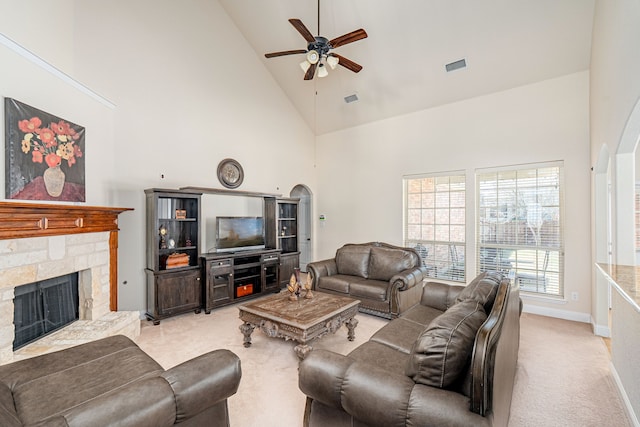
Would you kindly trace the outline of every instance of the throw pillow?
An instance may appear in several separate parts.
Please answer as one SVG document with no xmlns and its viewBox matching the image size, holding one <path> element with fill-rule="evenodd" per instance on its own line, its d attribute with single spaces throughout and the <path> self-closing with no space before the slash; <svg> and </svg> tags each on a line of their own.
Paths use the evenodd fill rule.
<svg viewBox="0 0 640 427">
<path fill-rule="evenodd" d="M 396 249 L 391 249 L 380 247 L 372 247 L 369 262 L 369 278 L 374 280 L 389 281 L 395 275 L 405 270 L 412 268 L 415 264 L 415 260 L 411 253 L 407 251 Z"/>
<path fill-rule="evenodd" d="M 336 265 L 338 273 L 343 275 L 360 276 L 358 277 L 368 278 L 368 268 L 371 248 L 369 246 L 353 245 L 346 245 L 336 251 Z"/>
<path fill-rule="evenodd" d="M 482 304 L 486 312 L 490 309 L 497 293 L 498 286 L 502 280 L 502 274 L 494 271 L 491 271 L 482 273 L 478 276 L 459 293 L 456 299 L 456 303 L 469 299 L 474 299 Z"/>
<path fill-rule="evenodd" d="M 439 316 L 433 319 L 427 328 L 414 343 L 405 373 L 417 383 L 442 388 L 446 388 L 455 384 L 457 379 L 463 374 L 470 359 L 474 344 L 476 333 L 487 317 L 481 303 L 470 298 L 453 306 Z"/>
</svg>

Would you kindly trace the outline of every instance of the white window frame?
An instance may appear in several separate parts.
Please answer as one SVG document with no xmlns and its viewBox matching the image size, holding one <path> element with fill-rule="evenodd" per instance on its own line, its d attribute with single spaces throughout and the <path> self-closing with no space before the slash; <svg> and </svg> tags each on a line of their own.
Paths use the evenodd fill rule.
<svg viewBox="0 0 640 427">
<path fill-rule="evenodd" d="M 466 171 L 452 171 L 450 172 L 403 176 L 404 202 L 403 212 L 404 216 L 403 238 L 405 246 L 414 248 L 418 251 L 427 270 L 428 276 L 443 280 L 466 283 L 466 265 L 465 261 L 466 243 Z M 409 187 L 418 181 L 433 180 L 434 186 L 430 189 L 421 183 L 420 191 L 416 192 Z M 431 200 L 433 205 L 425 205 Z M 452 177 L 454 180 L 452 188 Z M 418 193 L 420 199 L 418 204 Z"/>
<path fill-rule="evenodd" d="M 564 299 L 564 165 L 562 161 L 552 162 L 531 164 L 476 170 L 476 264 L 478 273 L 488 270 L 498 270 L 508 274 L 510 278 L 519 283 L 521 292 Z M 491 180 L 492 174 L 496 180 Z"/>
</svg>

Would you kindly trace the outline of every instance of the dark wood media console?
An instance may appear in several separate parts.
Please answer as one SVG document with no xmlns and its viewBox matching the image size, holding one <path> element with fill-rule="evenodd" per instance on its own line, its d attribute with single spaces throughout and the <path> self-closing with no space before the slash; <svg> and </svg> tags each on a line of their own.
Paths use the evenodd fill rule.
<svg viewBox="0 0 640 427">
<path fill-rule="evenodd" d="M 201 263 L 203 267 L 204 289 L 204 309 L 206 314 L 210 314 L 212 309 L 262 295 L 268 292 L 280 292 L 280 250 L 274 249 L 266 249 L 264 250 L 252 250 L 233 252 L 204 254 L 201 258 Z"/>
</svg>

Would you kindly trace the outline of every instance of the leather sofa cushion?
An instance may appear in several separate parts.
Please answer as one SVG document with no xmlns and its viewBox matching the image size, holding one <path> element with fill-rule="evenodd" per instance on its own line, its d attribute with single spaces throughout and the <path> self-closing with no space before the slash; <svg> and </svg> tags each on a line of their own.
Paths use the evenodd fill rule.
<svg viewBox="0 0 640 427">
<path fill-rule="evenodd" d="M 369 261 L 371 248 L 370 246 L 352 245 L 346 245 L 339 249 L 338 249 L 335 257 L 338 273 L 344 275 L 358 276 L 364 278 L 368 278 Z"/>
<path fill-rule="evenodd" d="M 425 329 L 425 326 L 418 323 L 407 320 L 403 318 L 398 318 L 388 324 L 379 330 L 370 338 L 370 342 L 377 342 L 407 355 L 411 352 L 413 345 L 417 339 Z"/>
<path fill-rule="evenodd" d="M 469 299 L 476 300 L 482 304 L 486 312 L 490 312 L 494 300 L 497 292 L 498 287 L 503 277 L 500 273 L 490 271 L 479 275 L 460 292 L 456 298 L 456 303 Z"/>
<path fill-rule="evenodd" d="M 333 276 L 323 276 L 319 278 L 316 287 L 319 290 L 328 290 L 348 294 L 350 290 L 350 282 L 353 278 L 353 276 L 342 275 L 338 274 Z"/>
<path fill-rule="evenodd" d="M 359 277 L 353 277 L 349 286 L 349 292 L 351 297 L 383 301 L 387 301 L 387 290 L 389 286 L 389 283 L 376 280 L 357 278 Z"/>
<path fill-rule="evenodd" d="M 410 321 L 415 323 L 421 325 L 421 333 L 430 324 L 433 319 L 442 314 L 446 310 L 434 308 L 430 306 L 426 306 L 421 304 L 417 304 L 402 314 L 401 318 L 407 321 Z"/>
<path fill-rule="evenodd" d="M 470 359 L 477 331 L 487 317 L 482 304 L 476 300 L 470 299 L 458 303 L 433 320 L 427 328 L 414 343 L 406 370 L 406 374 L 418 383 L 441 388 L 447 388 L 455 384 L 460 376 L 464 371 Z"/>
<path fill-rule="evenodd" d="M 376 280 L 389 281 L 394 275 L 411 268 L 415 266 L 415 260 L 411 253 L 403 250 L 394 249 L 390 249 L 382 247 L 371 247 L 368 270 L 369 273 L 368 278 Z"/>
<path fill-rule="evenodd" d="M 372 341 L 368 341 L 357 347 L 348 355 L 350 359 L 354 359 L 359 362 L 367 365 L 383 367 L 387 372 L 403 376 L 409 359 L 409 354 L 397 351 L 397 350 L 382 343 Z"/>
</svg>

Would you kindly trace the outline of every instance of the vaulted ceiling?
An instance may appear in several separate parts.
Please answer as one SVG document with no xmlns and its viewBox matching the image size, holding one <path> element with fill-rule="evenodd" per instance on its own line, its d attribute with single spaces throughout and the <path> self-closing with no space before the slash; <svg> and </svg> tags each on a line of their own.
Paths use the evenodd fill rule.
<svg viewBox="0 0 640 427">
<path fill-rule="evenodd" d="M 319 0 L 298 0 L 219 0 L 222 5 L 274 79 L 317 135 L 359 125 L 589 69 L 594 0 Z M 339 66 L 326 77 L 305 81 L 299 63 L 305 59 L 302 54 L 266 59 L 264 53 L 306 48 L 307 42 L 289 22 L 290 18 L 299 18 L 314 35 L 318 35 L 318 8 L 321 35 L 330 39 L 363 27 L 369 37 L 333 50 L 363 66 L 358 74 Z M 447 73 L 445 65 L 464 58 L 468 67 Z M 356 94 L 359 101 L 346 104 L 344 97 Z"/>
</svg>

